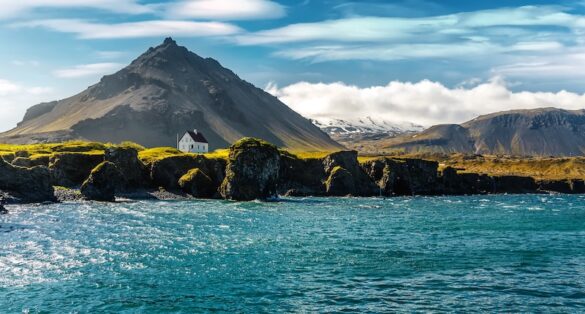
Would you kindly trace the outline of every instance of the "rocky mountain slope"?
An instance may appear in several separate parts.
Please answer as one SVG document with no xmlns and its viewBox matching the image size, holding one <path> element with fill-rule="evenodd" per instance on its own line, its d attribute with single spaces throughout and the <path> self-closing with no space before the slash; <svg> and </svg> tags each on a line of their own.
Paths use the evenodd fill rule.
<svg viewBox="0 0 585 314">
<path fill-rule="evenodd" d="M 544 108 L 531 110 L 517 110 L 484 115 L 460 125 L 440 125 L 432 127 L 420 133 L 385 140 L 383 144 L 384 149 L 389 151 L 422 152 L 458 153 L 479 154 L 495 154 L 529 156 L 575 156 L 585 154 L 585 110 L 578 110 L 572 111 L 553 108 Z"/>
<path fill-rule="evenodd" d="M 125 68 L 112 75 L 104 76 L 101 81 L 79 94 L 63 100 L 36 105 L 28 110 L 22 122 L 15 128 L 0 135 L 0 141 L 12 143 L 26 143 L 83 139 L 107 142 L 133 141 L 146 146 L 175 146 L 176 135 L 195 128 L 203 132 L 210 143 L 210 149 L 225 147 L 245 136 L 258 137 L 284 147 L 301 150 L 334 150 L 342 147 L 318 128 L 271 95 L 241 79 L 231 71 L 223 67 L 214 59 L 201 57 L 176 44 L 174 40 L 168 38 L 159 47 L 151 48 Z"/>
</svg>

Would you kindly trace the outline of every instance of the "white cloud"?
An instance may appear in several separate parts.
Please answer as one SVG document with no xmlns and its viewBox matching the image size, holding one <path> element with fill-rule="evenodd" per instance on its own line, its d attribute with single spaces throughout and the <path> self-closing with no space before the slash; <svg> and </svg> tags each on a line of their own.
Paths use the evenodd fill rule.
<svg viewBox="0 0 585 314">
<path fill-rule="evenodd" d="M 19 92 L 22 88 L 21 86 L 10 81 L 6 80 L 0 79 L 0 96 L 2 96 L 13 93 Z"/>
<path fill-rule="evenodd" d="M 104 10 L 118 13 L 135 14 L 150 13 L 154 11 L 148 6 L 139 4 L 137 0 L 84 0 L 82 1 L 76 0 L 0 0 L 0 18 L 9 18 L 20 17 L 25 13 L 41 8 L 57 8 L 61 9 L 68 8 L 90 8 Z"/>
<path fill-rule="evenodd" d="M 477 30 L 494 27 L 515 27 L 558 26 L 566 29 L 585 28 L 585 17 L 562 12 L 559 7 L 537 6 L 526 6 L 514 8 L 508 8 L 417 18 L 381 17 L 354 17 L 310 23 L 293 24 L 280 28 L 241 35 L 238 39 L 239 44 L 248 45 L 320 41 L 349 42 L 403 42 L 432 41 L 476 36 L 481 32 Z M 535 32 L 526 33 L 532 36 Z M 508 35 L 503 32 L 500 36 Z"/>
<path fill-rule="evenodd" d="M 279 18 L 285 15 L 285 7 L 273 1 L 265 0 L 185 0 L 170 4 L 166 7 L 167 15 L 176 18 L 196 18 L 226 20 L 241 20 L 262 19 Z"/>
<path fill-rule="evenodd" d="M 61 78 L 76 78 L 83 77 L 100 75 L 109 74 L 118 69 L 124 65 L 117 63 L 96 63 L 92 64 L 77 65 L 73 67 L 54 71 L 54 76 Z"/>
<path fill-rule="evenodd" d="M 40 62 L 35 60 L 12 60 L 11 63 L 16 66 L 27 66 L 36 67 L 40 65 Z"/>
<path fill-rule="evenodd" d="M 53 95 L 53 89 L 49 87 L 30 87 L 4 79 L 0 79 L 0 130 L 6 130 L 16 125 L 16 121 L 20 121 L 27 108 L 32 105 L 40 102 L 46 100 L 47 95 Z"/>
<path fill-rule="evenodd" d="M 385 86 L 376 86 L 365 88 L 339 83 L 326 84 L 322 83 L 315 84 L 303 82 L 280 88 L 272 84 L 265 89 L 296 111 L 309 118 L 334 118 L 349 119 L 365 116 L 371 116 L 395 122 L 409 121 L 426 126 L 445 123 L 462 123 L 482 114 L 513 109 L 529 109 L 545 107 L 555 107 L 567 109 L 585 109 L 585 95 L 561 91 L 556 93 L 538 92 L 512 92 L 502 79 L 495 78 L 489 81 L 470 88 L 459 87 L 449 88 L 439 83 L 426 80 L 415 83 L 394 81 Z"/>
<path fill-rule="evenodd" d="M 95 23 L 82 20 L 70 19 L 51 19 L 18 23 L 11 25 L 14 27 L 44 27 L 56 31 L 76 34 L 80 38 L 87 39 L 129 38 L 175 36 L 180 37 L 196 37 L 228 35 L 237 33 L 241 31 L 238 27 L 231 24 L 216 22 L 201 22 L 158 20 L 113 24 L 107 24 Z"/>
</svg>

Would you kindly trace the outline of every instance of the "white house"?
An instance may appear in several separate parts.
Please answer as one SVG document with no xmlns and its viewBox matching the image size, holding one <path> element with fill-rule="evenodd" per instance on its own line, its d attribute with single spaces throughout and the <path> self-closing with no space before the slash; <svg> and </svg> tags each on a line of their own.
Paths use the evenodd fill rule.
<svg viewBox="0 0 585 314">
<path fill-rule="evenodd" d="M 208 153 L 208 142 L 201 132 L 197 132 L 199 131 L 195 129 L 192 131 L 187 131 L 181 138 L 178 142 L 178 149 L 183 152 L 194 153 Z"/>
</svg>

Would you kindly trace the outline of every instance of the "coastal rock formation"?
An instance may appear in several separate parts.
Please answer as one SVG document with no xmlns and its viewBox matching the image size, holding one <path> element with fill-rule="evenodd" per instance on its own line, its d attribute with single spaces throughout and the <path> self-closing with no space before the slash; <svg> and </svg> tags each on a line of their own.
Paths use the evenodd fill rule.
<svg viewBox="0 0 585 314">
<path fill-rule="evenodd" d="M 190 170 L 195 168 L 199 169 L 209 176 L 216 191 L 225 177 L 225 161 L 220 159 L 209 159 L 201 155 L 194 156 L 192 155 L 182 155 L 178 156 L 170 156 L 155 161 L 151 164 L 150 177 L 155 186 L 162 187 L 170 191 L 180 190 L 179 179 Z"/>
<path fill-rule="evenodd" d="M 447 167 L 442 172 L 442 184 L 443 194 L 450 195 L 463 195 L 486 194 L 495 193 L 495 182 L 493 178 L 485 174 L 467 173 L 460 173 L 455 169 L 451 167 Z"/>
<path fill-rule="evenodd" d="M 50 155 L 39 155 L 41 156 L 21 157 L 17 157 L 13 160 L 11 161 L 12 165 L 21 167 L 30 168 L 38 166 L 44 166 L 48 167 L 50 158 Z"/>
<path fill-rule="evenodd" d="M 356 181 L 352 174 L 347 170 L 339 166 L 337 166 L 332 169 L 328 178 L 325 184 L 326 190 L 327 195 L 332 196 L 349 196 L 356 195 Z"/>
<path fill-rule="evenodd" d="M 121 190 L 129 190 L 142 188 L 148 186 L 148 180 L 149 178 L 147 168 L 138 158 L 138 152 L 135 148 L 117 147 L 107 148 L 105 152 L 105 160 L 115 164 L 123 176 L 123 183 L 121 186 Z"/>
<path fill-rule="evenodd" d="M 337 178 L 345 180 L 349 180 L 349 177 L 344 172 L 350 174 L 354 184 L 345 186 L 349 188 L 353 185 L 354 186 L 354 190 L 350 193 L 346 193 L 353 196 L 373 196 L 378 194 L 379 189 L 360 165 L 358 161 L 358 153 L 355 151 L 342 151 L 340 152 L 332 153 L 324 158 L 323 162 L 324 172 L 328 175 L 327 182 L 332 178 Z M 332 177 L 333 173 L 336 169 L 341 172 Z M 346 171 L 339 170 L 338 167 L 339 167 Z"/>
<path fill-rule="evenodd" d="M 81 194 L 88 200 L 111 202 L 115 201 L 115 195 L 116 191 L 119 187 L 120 182 L 123 180 L 123 175 L 113 162 L 104 161 L 92 170 L 88 178 L 81 187 Z"/>
<path fill-rule="evenodd" d="M 209 176 L 199 169 L 195 168 L 190 170 L 183 176 L 179 180 L 179 185 L 185 193 L 197 198 L 213 198 L 217 191 L 217 186 L 213 184 L 212 180 Z"/>
<path fill-rule="evenodd" d="M 50 180 L 51 176 L 48 168 L 43 166 L 36 167 L 28 169 L 26 168 L 13 166 L 0 158 L 0 190 L 11 193 L 12 194 L 23 202 L 36 202 L 55 201 L 54 190 Z"/>
<path fill-rule="evenodd" d="M 52 176 L 53 185 L 68 187 L 77 187 L 81 185 L 95 167 L 104 161 L 104 156 L 100 154 L 78 153 L 60 153 L 51 155 L 49 166 Z"/>
<path fill-rule="evenodd" d="M 277 196 L 277 187 L 279 175 L 280 161 L 280 155 L 276 146 L 260 140 L 251 138 L 244 138 L 231 146 L 230 150 L 228 163 L 226 169 L 226 176 L 220 188 L 220 193 L 225 199 L 243 201 L 249 201 L 257 199 L 265 200 Z"/>
<path fill-rule="evenodd" d="M 324 181 L 327 177 L 323 165 L 322 159 L 316 158 L 302 159 L 289 153 L 283 152 L 280 157 L 280 164 L 278 188 L 278 193 L 282 195 L 293 196 L 323 196 L 326 194 Z"/>
<path fill-rule="evenodd" d="M 422 195 L 429 195 L 442 194 L 438 185 L 439 181 L 438 172 L 438 163 L 432 161 L 428 161 L 417 159 L 401 159 L 381 158 L 365 162 L 362 166 L 368 174 L 371 179 L 376 183 L 379 188 L 379 192 L 386 196 L 398 195 L 399 196 Z"/>
<path fill-rule="evenodd" d="M 493 176 L 495 189 L 493 193 L 500 194 L 506 193 L 511 194 L 517 194 L 534 193 L 538 191 L 538 186 L 534 178 L 517 176 Z"/>
</svg>

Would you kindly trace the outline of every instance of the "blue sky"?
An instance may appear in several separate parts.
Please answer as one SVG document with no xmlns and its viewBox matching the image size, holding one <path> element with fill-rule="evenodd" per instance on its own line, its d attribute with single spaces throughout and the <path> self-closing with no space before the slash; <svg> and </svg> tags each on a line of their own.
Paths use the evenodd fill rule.
<svg viewBox="0 0 585 314">
<path fill-rule="evenodd" d="M 127 64 L 150 46 L 158 45 L 167 36 L 172 36 L 182 45 L 205 57 L 212 57 L 259 87 L 265 87 L 301 113 L 313 117 L 368 115 L 423 124 L 457 122 L 488 111 L 551 105 L 576 109 L 582 107 L 585 75 L 585 1 L 438 1 L 416 0 L 391 1 L 289 0 L 151 0 L 147 1 L 133 0 L 0 0 L 0 130 L 10 129 L 19 121 L 26 108 L 36 103 L 73 95 Z M 478 94 L 487 99 L 485 106 L 477 101 Z"/>
</svg>

